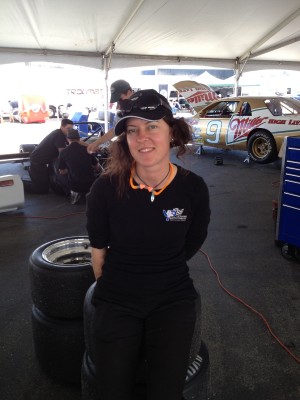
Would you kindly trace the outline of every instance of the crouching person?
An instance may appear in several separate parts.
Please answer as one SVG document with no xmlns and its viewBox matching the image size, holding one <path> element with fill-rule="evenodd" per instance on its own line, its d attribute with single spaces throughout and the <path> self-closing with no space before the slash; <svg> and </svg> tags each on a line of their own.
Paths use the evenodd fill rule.
<svg viewBox="0 0 300 400">
<path fill-rule="evenodd" d="M 30 165 L 29 172 L 30 180 L 23 180 L 24 188 L 27 193 L 48 194 L 50 187 L 55 193 L 58 188 L 54 182 L 56 179 L 57 168 L 56 170 L 57 159 L 60 152 L 62 150 L 66 147 L 68 143 L 66 137 L 69 130 L 73 128 L 73 122 L 68 119 L 62 119 L 61 122 L 60 128 L 53 131 L 42 140 L 30 155 Z"/>
<path fill-rule="evenodd" d="M 88 154 L 85 147 L 80 144 L 80 136 L 77 130 L 72 129 L 68 132 L 67 137 L 69 144 L 67 147 L 60 152 L 58 162 L 58 168 L 61 176 L 60 183 L 64 187 L 64 191 L 70 194 L 70 198 L 71 204 L 76 204 L 85 199 L 85 194 L 89 192 L 91 186 L 100 170 L 100 166 L 97 159 L 94 155 Z"/>
</svg>

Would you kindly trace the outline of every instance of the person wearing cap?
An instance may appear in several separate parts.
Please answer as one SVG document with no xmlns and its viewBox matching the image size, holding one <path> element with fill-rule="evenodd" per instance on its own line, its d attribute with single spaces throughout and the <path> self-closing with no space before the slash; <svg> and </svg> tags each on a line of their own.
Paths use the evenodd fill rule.
<svg viewBox="0 0 300 400">
<path fill-rule="evenodd" d="M 60 182 L 63 187 L 66 194 L 70 193 L 70 198 L 71 204 L 76 204 L 85 198 L 86 193 L 90 190 L 90 188 L 96 177 L 96 174 L 100 172 L 100 166 L 97 159 L 94 155 L 88 154 L 85 149 L 80 143 L 80 136 L 78 130 L 73 129 L 68 132 L 67 137 L 69 144 L 67 147 L 60 152 L 58 160 L 58 168 L 59 172 L 62 176 Z M 67 180 L 62 178 L 67 177 Z"/>
<path fill-rule="evenodd" d="M 23 180 L 24 190 L 32 193 L 45 194 L 49 193 L 50 185 L 52 185 L 52 189 L 57 189 L 57 185 L 53 183 L 56 178 L 56 162 L 60 151 L 68 145 L 66 137 L 69 130 L 73 128 L 73 121 L 69 119 L 62 119 L 61 121 L 60 128 L 53 131 L 46 136 L 39 144 L 30 155 L 30 160 L 29 175 L 32 181 Z"/>
<path fill-rule="evenodd" d="M 97 280 L 92 299 L 95 309 L 92 324 L 93 328 L 92 343 L 99 399 L 108 400 L 132 400 L 136 373 L 141 355 L 145 354 L 147 365 L 147 400 L 181 400 L 188 364 L 189 354 L 196 316 L 194 300 L 198 297 L 189 274 L 187 262 L 201 247 L 206 237 L 210 218 L 209 194 L 207 186 L 201 177 L 170 161 L 170 148 L 174 147 L 177 157 L 183 156 L 191 136 L 190 128 L 184 120 L 174 118 L 167 99 L 154 90 L 141 90 L 119 104 L 121 118 L 115 126 L 116 139 L 111 145 L 111 155 L 104 173 L 94 183 L 87 197 L 87 229 L 92 249 L 92 266 Z"/>
<path fill-rule="evenodd" d="M 111 84 L 110 89 L 111 95 L 110 99 L 110 103 L 118 102 L 121 100 L 127 99 L 133 94 L 133 90 L 128 82 L 124 80 L 117 80 Z M 110 140 L 114 137 L 114 127 L 106 133 L 95 141 L 87 146 L 87 151 L 90 153 L 94 153 L 98 150 L 100 145 L 102 145 Z M 118 116 L 116 116 L 114 123 L 116 124 L 118 120 Z M 117 109 L 118 111 L 118 104 Z"/>
</svg>

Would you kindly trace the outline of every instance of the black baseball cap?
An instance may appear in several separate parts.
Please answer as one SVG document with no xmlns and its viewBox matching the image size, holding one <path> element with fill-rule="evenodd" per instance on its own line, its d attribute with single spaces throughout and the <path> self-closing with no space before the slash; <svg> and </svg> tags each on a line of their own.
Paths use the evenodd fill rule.
<svg viewBox="0 0 300 400">
<path fill-rule="evenodd" d="M 110 103 L 114 103 L 120 100 L 120 98 L 122 94 L 130 89 L 131 89 L 131 87 L 129 83 L 127 81 L 123 80 L 117 80 L 111 84 L 110 89 L 111 94 Z"/>
<path fill-rule="evenodd" d="M 135 93 L 128 99 L 119 101 L 119 110 L 118 114 L 121 118 L 117 123 L 115 127 L 115 135 L 117 136 L 121 134 L 125 131 L 126 127 L 126 120 L 129 118 L 137 118 L 148 121 L 156 121 L 161 119 L 167 116 L 172 118 L 173 114 L 171 108 L 167 99 L 159 93 L 153 89 L 149 89 L 145 90 L 141 90 Z"/>
</svg>

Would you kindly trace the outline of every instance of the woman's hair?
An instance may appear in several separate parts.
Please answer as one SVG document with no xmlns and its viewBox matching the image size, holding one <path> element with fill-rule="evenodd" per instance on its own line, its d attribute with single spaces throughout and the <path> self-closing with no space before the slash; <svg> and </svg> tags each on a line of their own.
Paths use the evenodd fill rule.
<svg viewBox="0 0 300 400">
<path fill-rule="evenodd" d="M 103 175 L 109 176 L 114 179 L 117 185 L 117 191 L 119 196 L 122 196 L 126 191 L 129 186 L 130 175 L 134 160 L 130 152 L 127 141 L 126 133 L 122 133 L 110 146 L 110 155 L 107 161 Z M 186 145 L 191 139 L 191 129 L 190 127 L 183 118 L 176 118 L 165 116 L 164 120 L 169 126 L 171 130 L 171 139 L 170 147 L 177 147 L 176 153 L 177 157 L 181 157 L 186 151 Z"/>
</svg>

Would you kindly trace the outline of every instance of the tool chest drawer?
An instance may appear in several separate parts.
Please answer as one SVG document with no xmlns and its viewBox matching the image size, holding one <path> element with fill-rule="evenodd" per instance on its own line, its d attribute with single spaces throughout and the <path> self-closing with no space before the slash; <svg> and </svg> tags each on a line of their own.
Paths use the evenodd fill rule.
<svg viewBox="0 0 300 400">
<path fill-rule="evenodd" d="M 276 232 L 276 238 L 279 242 L 290 244 L 294 246 L 300 247 L 300 137 L 287 137 L 285 140 L 285 153 L 282 162 L 278 209 Z"/>
</svg>

